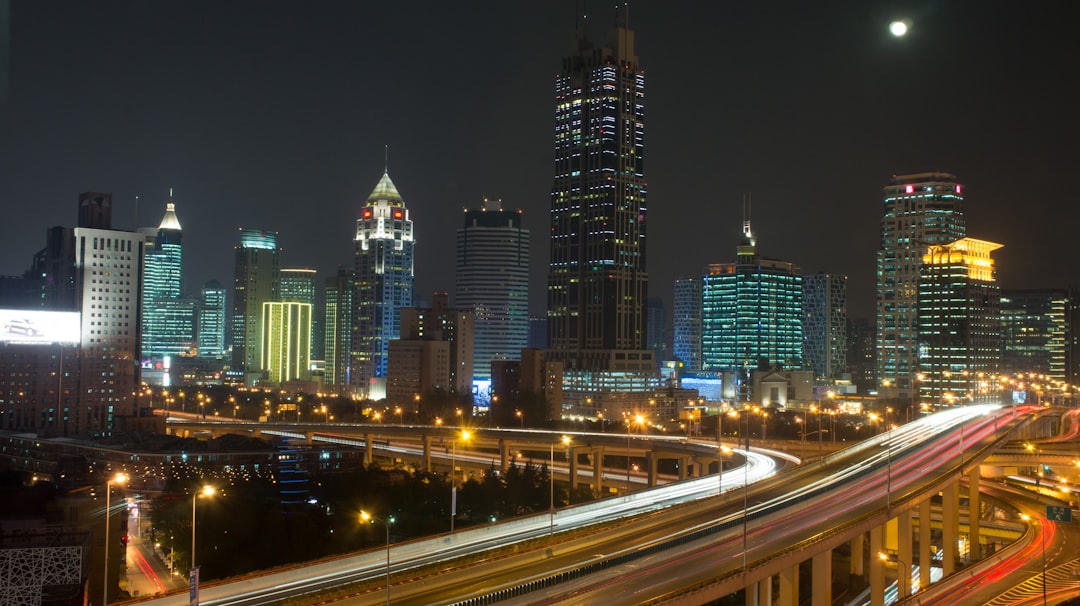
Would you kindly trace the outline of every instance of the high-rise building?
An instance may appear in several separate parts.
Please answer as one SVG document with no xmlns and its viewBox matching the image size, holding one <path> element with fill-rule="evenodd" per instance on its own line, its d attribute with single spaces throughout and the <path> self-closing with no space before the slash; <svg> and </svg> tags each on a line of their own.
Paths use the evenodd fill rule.
<svg viewBox="0 0 1080 606">
<path fill-rule="evenodd" d="M 883 191 L 883 206 L 880 247 L 877 253 L 876 325 L 877 377 L 880 382 L 888 381 L 897 388 L 912 395 L 919 369 L 917 345 L 918 337 L 919 283 L 919 269 L 929 246 L 947 244 L 966 237 L 966 223 L 963 212 L 962 188 L 954 175 L 939 171 L 906 175 L 894 175 Z"/>
<path fill-rule="evenodd" d="M 654 359 L 659 363 L 668 358 L 667 331 L 667 312 L 662 297 L 648 297 L 647 302 L 647 344 L 654 354 Z"/>
<path fill-rule="evenodd" d="M 292 301 L 269 301 L 263 303 L 261 359 L 269 383 L 281 384 L 293 381 L 308 381 L 310 377 L 310 361 L 311 319 L 312 307 L 311 303 Z"/>
<path fill-rule="evenodd" d="M 741 371 L 740 379 L 747 380 L 751 369 L 778 367 L 789 370 L 803 368 L 803 320 L 802 277 L 797 266 L 792 263 L 758 256 L 749 221 L 745 221 L 742 243 L 737 247 L 737 262 L 710 265 L 703 279 L 702 295 L 702 366 L 705 371 Z"/>
<path fill-rule="evenodd" d="M 813 371 L 816 378 L 835 379 L 847 371 L 847 325 L 846 276 L 820 272 L 816 274 L 808 274 L 803 277 L 804 341 L 804 366 Z"/>
<path fill-rule="evenodd" d="M 224 287 L 219 281 L 212 279 L 204 284 L 201 293 L 197 333 L 198 355 L 204 357 L 219 357 L 225 354 L 226 291 Z"/>
<path fill-rule="evenodd" d="M 520 360 L 520 351 L 528 345 L 528 287 L 529 231 L 523 228 L 521 211 L 502 210 L 501 201 L 484 199 L 481 209 L 466 210 L 464 226 L 457 230 L 457 251 L 455 305 L 460 309 L 471 309 L 475 313 L 473 379 L 477 381 L 490 381 L 492 360 Z"/>
<path fill-rule="evenodd" d="M 702 307 L 702 278 L 685 277 L 677 279 L 674 286 L 673 335 L 673 352 L 675 357 L 683 362 L 687 371 L 701 371 Z"/>
<path fill-rule="evenodd" d="M 999 372 L 1001 336 L 1000 290 L 996 280 L 994 264 L 991 253 L 1003 245 L 971 238 L 964 238 L 950 243 L 929 246 L 920 266 L 918 288 L 918 330 L 919 390 L 922 403 L 939 406 L 948 406 L 981 398 L 990 392 L 982 392 L 979 377 Z"/>
<path fill-rule="evenodd" d="M 445 387 L 447 392 L 462 396 L 472 396 L 472 378 L 475 373 L 473 368 L 475 332 L 475 317 L 472 309 L 450 309 L 447 293 L 434 293 L 430 308 L 409 307 L 401 310 L 400 327 L 400 339 L 410 341 L 430 340 L 448 342 L 449 383 Z"/>
<path fill-rule="evenodd" d="M 1001 373 L 1037 373 L 1058 381 L 1068 381 L 1067 362 L 1069 358 L 1068 345 L 1072 331 L 1070 310 L 1072 305 L 1070 293 L 1064 290 L 1011 290 L 1001 292 Z"/>
<path fill-rule="evenodd" d="M 327 278 L 325 282 L 325 295 L 324 350 L 325 364 L 324 385 L 335 393 L 344 394 L 349 388 L 350 352 L 352 318 L 352 295 L 355 287 L 353 270 L 339 268 L 336 275 Z"/>
<path fill-rule="evenodd" d="M 388 342 L 399 337 L 400 310 L 413 304 L 414 266 L 414 245 L 413 224 L 402 197 L 385 171 L 357 218 L 354 253 L 355 267 L 355 289 L 352 299 L 353 308 L 350 381 L 356 391 L 376 399 L 382 398 L 385 390 Z"/>
<path fill-rule="evenodd" d="M 303 267 L 304 268 L 281 268 L 279 273 L 281 301 L 286 301 L 307 303 L 312 306 L 311 323 L 311 350 L 309 354 L 309 360 L 315 359 L 314 354 L 316 348 L 315 341 L 322 338 L 322 321 L 318 319 L 316 276 L 317 272 L 315 269 Z"/>
<path fill-rule="evenodd" d="M 548 280 L 549 360 L 564 364 L 564 395 L 568 411 L 591 416 L 602 411 L 600 393 L 621 393 L 618 406 L 628 413 L 647 400 L 660 382 L 652 350 L 648 349 L 646 326 L 647 275 L 646 270 L 646 182 L 644 172 L 645 77 L 634 51 L 634 32 L 629 29 L 624 10 L 603 46 L 594 46 L 582 29 L 572 53 L 564 59 L 555 80 L 555 170 L 551 200 L 550 261 Z"/>
<path fill-rule="evenodd" d="M 875 374 L 876 365 L 875 344 L 875 329 L 874 322 L 868 318 L 849 318 L 846 332 L 848 372 L 859 393 L 868 393 L 876 387 Z"/>
<path fill-rule="evenodd" d="M 182 268 L 183 254 L 181 225 L 175 211 L 175 204 L 170 200 L 158 228 L 148 230 L 152 236 L 146 244 L 144 263 L 144 285 L 142 299 L 142 359 L 149 362 L 160 361 L 166 357 L 189 353 L 195 345 L 195 301 L 183 298 Z"/>
<path fill-rule="evenodd" d="M 280 285 L 279 281 L 280 253 L 277 243 L 277 232 L 240 229 L 240 245 L 235 248 L 235 268 L 232 322 L 233 358 L 233 369 L 246 373 L 260 373 L 264 366 L 261 357 L 263 303 L 280 300 Z"/>
</svg>

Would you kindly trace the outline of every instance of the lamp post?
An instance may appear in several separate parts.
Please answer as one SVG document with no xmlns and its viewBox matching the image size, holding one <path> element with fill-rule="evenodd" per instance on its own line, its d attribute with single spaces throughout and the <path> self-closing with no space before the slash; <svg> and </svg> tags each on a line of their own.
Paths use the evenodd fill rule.
<svg viewBox="0 0 1080 606">
<path fill-rule="evenodd" d="M 897 580 L 898 586 L 898 599 L 901 601 L 905 600 L 908 596 L 911 578 L 911 568 L 895 554 L 888 554 L 884 552 L 878 552 L 879 559 L 884 562 L 895 562 L 898 566 Z M 907 576 L 901 576 L 902 574 Z"/>
<path fill-rule="evenodd" d="M 553 534 L 555 506 L 554 503 L 554 448 L 555 444 L 553 441 L 550 445 L 551 450 L 550 455 L 549 478 L 550 499 L 549 520 L 550 521 L 549 534 Z M 572 439 L 568 436 L 562 436 L 561 441 L 564 447 L 568 447 Z"/>
<path fill-rule="evenodd" d="M 628 493 L 630 489 L 631 473 L 631 462 L 630 445 L 632 424 L 637 423 L 639 426 L 645 422 L 643 416 L 639 414 L 634 416 L 632 419 L 628 419 L 627 424 L 627 476 L 626 478 L 627 486 Z"/>
<path fill-rule="evenodd" d="M 386 562 L 385 566 L 386 588 L 386 597 L 385 602 L 387 606 L 391 604 L 390 593 L 391 564 L 390 551 L 390 525 L 394 520 L 393 516 L 387 519 L 383 519 L 372 515 L 365 511 L 361 511 L 361 519 L 366 522 L 370 522 L 377 521 L 384 525 L 386 541 Z"/>
<path fill-rule="evenodd" d="M 451 483 L 451 500 L 450 523 L 450 532 L 453 533 L 455 524 L 456 510 L 456 445 L 458 440 L 467 441 L 471 438 L 471 433 L 466 430 L 461 430 L 459 438 L 455 438 L 452 442 L 452 454 Z"/>
<path fill-rule="evenodd" d="M 110 497 L 112 484 L 122 484 L 126 482 L 128 478 L 124 473 L 118 473 L 111 479 L 106 481 L 105 533 L 104 558 L 103 583 L 103 606 L 108 603 L 108 559 L 110 539 L 110 523 L 111 506 Z"/>
<path fill-rule="evenodd" d="M 192 499 L 192 530 L 191 553 L 191 570 L 193 575 L 196 563 L 195 549 L 196 547 L 196 502 L 199 495 L 209 497 L 215 494 L 215 490 L 213 486 L 206 485 L 200 490 L 194 493 Z"/>
</svg>

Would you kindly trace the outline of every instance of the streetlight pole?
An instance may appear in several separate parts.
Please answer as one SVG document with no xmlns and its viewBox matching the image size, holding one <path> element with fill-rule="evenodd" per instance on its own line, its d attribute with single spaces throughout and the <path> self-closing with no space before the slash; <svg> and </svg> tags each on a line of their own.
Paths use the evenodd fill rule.
<svg viewBox="0 0 1080 606">
<path fill-rule="evenodd" d="M 452 465 L 450 477 L 451 485 L 450 532 L 453 533 L 455 528 L 456 506 L 456 446 L 458 438 L 455 438 L 452 442 Z M 467 441 L 471 435 L 467 430 L 462 430 L 460 434 L 460 440 Z"/>
<path fill-rule="evenodd" d="M 898 566 L 897 580 L 898 586 L 898 599 L 901 601 L 905 600 L 908 596 L 911 580 L 912 572 L 910 567 L 895 554 L 888 554 L 884 552 L 878 552 L 879 559 L 884 562 L 896 562 Z"/>
<path fill-rule="evenodd" d="M 197 499 L 200 494 L 209 497 L 215 494 L 215 490 L 212 486 L 206 485 L 199 491 L 193 493 L 192 502 L 192 530 L 191 553 L 191 571 L 194 575 L 196 560 L 195 552 L 196 544 L 196 503 Z"/>
<path fill-rule="evenodd" d="M 554 524 L 554 515 L 555 511 L 554 498 L 554 441 L 550 445 L 551 451 L 550 455 L 549 478 L 550 499 L 549 518 L 549 534 L 553 534 Z M 564 435 L 561 440 L 564 447 L 568 447 L 571 441 L 570 437 Z M 571 478 L 571 484 L 574 482 Z"/>
<path fill-rule="evenodd" d="M 108 559 L 110 539 L 110 524 L 111 504 L 110 499 L 112 483 L 122 484 L 127 481 L 127 477 L 124 473 L 119 473 L 112 479 L 106 481 L 105 533 L 104 558 L 103 583 L 103 606 L 108 603 Z"/>
<path fill-rule="evenodd" d="M 393 516 L 388 520 L 373 516 L 365 511 L 361 511 L 361 518 L 365 521 L 377 521 L 383 524 L 385 529 L 386 543 L 386 562 L 385 566 L 386 588 L 386 598 L 385 600 L 386 606 L 390 606 L 391 602 L 390 595 L 391 564 L 390 551 L 390 524 L 393 520 Z"/>
</svg>

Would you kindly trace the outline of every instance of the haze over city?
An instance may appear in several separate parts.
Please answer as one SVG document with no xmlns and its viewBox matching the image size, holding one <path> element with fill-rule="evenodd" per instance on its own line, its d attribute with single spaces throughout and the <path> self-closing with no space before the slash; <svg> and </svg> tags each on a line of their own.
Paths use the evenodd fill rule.
<svg viewBox="0 0 1080 606">
<path fill-rule="evenodd" d="M 211 277 L 229 284 L 238 227 L 278 230 L 286 264 L 315 266 L 323 276 L 350 260 L 357 212 L 384 169 L 384 147 L 390 145 L 389 170 L 417 224 L 416 295 L 453 289 L 453 237 L 464 207 L 476 208 L 483 196 L 503 198 L 506 208 L 521 208 L 533 235 L 529 311 L 543 314 L 552 165 L 552 80 L 575 35 L 575 2 L 324 3 L 308 6 L 276 2 L 121 3 L 17 2 L 9 6 L 5 97 L 0 108 L 0 197 L 4 210 L 2 274 L 22 273 L 51 225 L 73 225 L 80 191 L 111 191 L 117 228 L 134 228 L 138 195 L 138 225 L 157 225 L 171 186 L 185 233 L 185 283 L 190 292 Z M 670 299 L 674 277 L 699 274 L 706 263 L 731 261 L 740 232 L 744 194 L 753 196 L 752 221 L 761 254 L 795 262 L 808 272 L 823 270 L 848 274 L 852 316 L 871 316 L 881 190 L 892 173 L 950 171 L 964 184 L 969 235 L 1005 244 L 996 255 L 1002 288 L 1066 287 L 1076 283 L 1080 263 L 1071 251 L 1069 231 L 1079 218 L 1068 181 L 1079 157 L 1078 82 L 1070 76 L 1080 42 L 1069 30 L 1080 12 L 1072 3 L 856 2 L 821 4 L 632 3 L 629 17 L 648 82 L 645 174 L 648 181 L 650 294 Z M 612 7 L 589 4 L 589 37 L 601 41 L 615 14 Z M 889 34 L 889 22 L 907 18 L 911 28 L 902 39 Z"/>
</svg>

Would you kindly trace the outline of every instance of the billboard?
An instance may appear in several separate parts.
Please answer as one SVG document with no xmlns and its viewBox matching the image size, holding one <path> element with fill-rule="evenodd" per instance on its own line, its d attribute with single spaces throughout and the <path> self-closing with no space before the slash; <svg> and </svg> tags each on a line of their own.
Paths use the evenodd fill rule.
<svg viewBox="0 0 1080 606">
<path fill-rule="evenodd" d="M 0 343 L 57 344 L 79 344 L 81 340 L 80 312 L 62 312 L 35 310 L 0 309 Z"/>
</svg>

